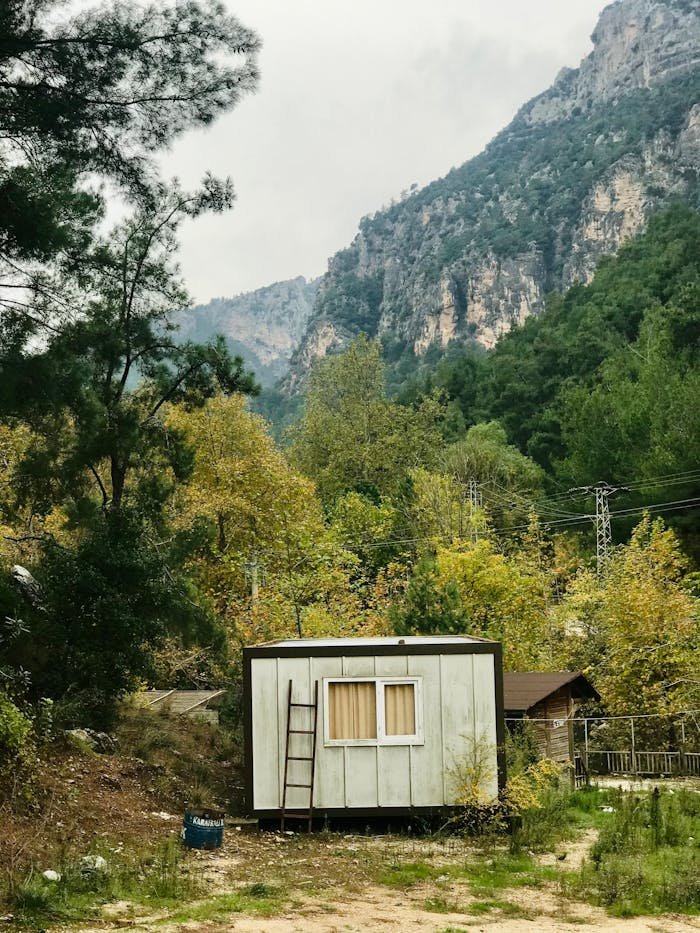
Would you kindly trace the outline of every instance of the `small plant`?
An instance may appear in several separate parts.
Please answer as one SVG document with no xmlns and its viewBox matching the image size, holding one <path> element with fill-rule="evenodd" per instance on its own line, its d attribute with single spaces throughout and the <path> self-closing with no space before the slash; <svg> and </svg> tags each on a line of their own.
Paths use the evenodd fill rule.
<svg viewBox="0 0 700 933">
<path fill-rule="evenodd" d="M 476 737 L 466 736 L 468 748 L 464 757 L 455 764 L 451 771 L 451 775 L 456 799 L 460 805 L 466 808 L 490 807 L 494 802 L 493 788 L 496 781 L 496 748 L 483 733 Z"/>
<path fill-rule="evenodd" d="M 35 747 L 32 722 L 13 701 L 4 689 L 0 688 L 0 796 L 4 796 L 10 786 L 16 789 L 16 777 L 20 778 L 23 785 L 29 784 L 35 758 Z"/>
</svg>

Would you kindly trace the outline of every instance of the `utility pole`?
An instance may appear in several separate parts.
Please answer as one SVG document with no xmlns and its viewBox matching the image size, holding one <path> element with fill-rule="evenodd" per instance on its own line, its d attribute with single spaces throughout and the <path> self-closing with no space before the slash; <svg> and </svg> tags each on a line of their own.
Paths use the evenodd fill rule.
<svg viewBox="0 0 700 933">
<path fill-rule="evenodd" d="M 254 550 L 251 560 L 244 565 L 246 581 L 250 583 L 251 591 L 251 599 L 252 603 L 257 603 L 259 592 L 259 577 L 260 565 L 257 556 L 257 551 Z"/>
<path fill-rule="evenodd" d="M 569 490 L 570 493 L 583 493 L 595 497 L 596 510 L 595 515 L 596 537 L 596 562 L 597 572 L 600 577 L 604 574 L 607 563 L 612 542 L 609 501 L 612 497 L 621 493 L 631 491 L 625 486 L 613 486 L 603 480 L 593 485 L 580 487 Z"/>
</svg>

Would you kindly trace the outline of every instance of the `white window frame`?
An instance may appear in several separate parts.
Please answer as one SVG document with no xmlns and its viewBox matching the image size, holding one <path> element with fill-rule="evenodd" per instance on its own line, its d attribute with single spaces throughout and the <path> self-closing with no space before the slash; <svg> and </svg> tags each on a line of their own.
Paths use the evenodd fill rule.
<svg viewBox="0 0 700 933">
<path fill-rule="evenodd" d="M 323 678 L 323 698 L 324 746 L 403 746 L 424 745 L 422 690 L 422 677 L 414 677 L 351 676 Z M 329 688 L 331 684 L 352 682 L 367 683 L 374 682 L 376 694 L 377 737 L 368 739 L 330 739 L 330 728 Z M 414 689 L 415 718 L 416 732 L 412 735 L 386 735 L 385 699 L 384 690 L 387 685 L 412 685 Z"/>
</svg>

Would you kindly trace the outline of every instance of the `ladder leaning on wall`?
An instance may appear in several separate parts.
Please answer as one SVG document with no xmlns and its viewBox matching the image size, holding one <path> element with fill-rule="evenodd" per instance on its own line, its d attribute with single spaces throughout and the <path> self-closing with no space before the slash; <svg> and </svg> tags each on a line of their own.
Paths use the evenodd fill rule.
<svg viewBox="0 0 700 933">
<path fill-rule="evenodd" d="M 287 727 L 286 738 L 281 820 L 281 830 L 285 830 L 285 821 L 289 819 L 308 821 L 308 831 L 311 832 L 313 817 L 313 798 L 317 732 L 318 702 L 318 681 L 314 681 L 313 698 L 313 703 L 293 702 L 292 697 L 293 685 L 290 678 L 288 690 Z M 307 788 L 309 793 L 308 809 L 300 811 L 297 807 L 292 813 L 287 811 L 287 792 L 289 788 Z M 289 781 L 289 761 L 306 762 L 309 768 L 309 781 L 302 783 Z M 307 735 L 311 744 L 310 755 L 290 755 L 290 740 L 293 735 Z M 298 709 L 310 710 L 310 728 L 293 728 L 292 712 Z"/>
</svg>

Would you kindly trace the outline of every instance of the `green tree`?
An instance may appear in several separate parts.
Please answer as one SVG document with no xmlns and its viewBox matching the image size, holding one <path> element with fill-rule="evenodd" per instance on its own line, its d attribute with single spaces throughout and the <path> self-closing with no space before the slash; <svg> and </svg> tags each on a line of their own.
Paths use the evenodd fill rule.
<svg viewBox="0 0 700 933">
<path fill-rule="evenodd" d="M 139 4 L 115 2 L 68 15 L 60 0 L 7 0 L 0 7 L 0 126 L 3 138 L 0 156 L 0 361 L 36 331 L 50 331 L 72 308 L 63 295 L 65 280 L 79 269 L 103 211 L 102 179 L 109 179 L 127 198 L 148 197 L 157 176 L 151 155 L 191 127 L 207 125 L 256 86 L 259 39 L 214 1 Z"/>
<path fill-rule="evenodd" d="M 443 407 L 435 397 L 427 398 L 415 408 L 402 406 L 388 400 L 384 392 L 384 372 L 380 344 L 360 335 L 344 353 L 326 359 L 319 363 L 311 374 L 305 396 L 305 411 L 299 423 L 291 432 L 291 456 L 294 463 L 317 484 L 322 499 L 327 505 L 348 491 L 357 491 L 376 498 L 397 493 L 411 468 L 435 463 L 441 446 L 439 427 Z"/>
<path fill-rule="evenodd" d="M 24 383 L 40 379 L 45 388 L 41 405 L 30 395 L 15 402 L 38 439 L 26 456 L 26 472 L 38 484 L 50 483 L 79 515 L 98 501 L 103 510 L 118 510 L 123 503 L 132 476 L 132 504 L 155 513 L 169 491 L 165 468 L 171 465 L 176 475 L 188 466 L 177 436 L 166 431 L 162 407 L 168 402 L 186 401 L 195 406 L 217 391 L 255 391 L 253 377 L 244 371 L 241 357 L 231 358 L 222 338 L 205 345 L 174 342 L 168 315 L 187 299 L 171 257 L 179 223 L 206 210 L 224 210 L 230 202 L 230 188 L 211 179 L 203 189 L 189 196 L 176 189 L 159 189 L 157 209 L 137 212 L 96 248 L 90 278 L 84 283 L 83 314 L 50 337 L 43 352 L 27 349 L 16 358 L 13 373 L 16 393 Z"/>
<path fill-rule="evenodd" d="M 395 606 L 392 615 L 397 632 L 424 634 L 468 634 L 502 641 L 506 668 L 512 670 L 551 669 L 555 664 L 559 638 L 558 622 L 550 614 L 550 576 L 532 561 L 525 562 L 500 551 L 493 540 L 483 537 L 479 541 L 437 548 L 435 556 L 423 558 L 418 564 L 403 599 Z"/>
<path fill-rule="evenodd" d="M 559 611 L 568 630 L 567 649 L 569 659 L 590 671 L 607 709 L 614 714 L 647 713 L 671 714 L 680 710 L 697 708 L 700 698 L 696 673 L 698 649 L 700 645 L 700 619 L 697 602 L 686 582 L 687 561 L 673 531 L 665 528 L 662 520 L 646 516 L 635 529 L 629 542 L 617 550 L 610 561 L 607 574 L 602 581 L 585 572 L 574 580 Z"/>
<path fill-rule="evenodd" d="M 152 650 L 170 633 L 182 633 L 186 640 L 198 639 L 209 645 L 221 644 L 221 633 L 183 575 L 172 572 L 178 563 L 172 547 L 156 541 L 138 512 L 123 508 L 83 532 L 77 546 L 62 547 L 50 539 L 43 544 L 43 558 L 36 571 L 40 586 L 40 606 L 24 609 L 27 630 L 12 643 L 9 653 L 14 665 L 30 671 L 29 695 L 35 700 L 47 696 L 59 701 L 56 712 L 64 725 L 107 725 L 113 712 L 115 698 L 131 689 L 151 672 Z"/>
<path fill-rule="evenodd" d="M 485 506 L 498 525 L 506 525 L 515 521 L 522 521 L 532 509 L 532 501 L 542 493 L 544 482 L 544 471 L 533 461 L 521 453 L 515 446 L 508 444 L 506 430 L 497 422 L 489 422 L 472 426 L 463 439 L 449 446 L 444 453 L 444 468 L 466 490 L 470 480 L 477 482 Z"/>
</svg>

